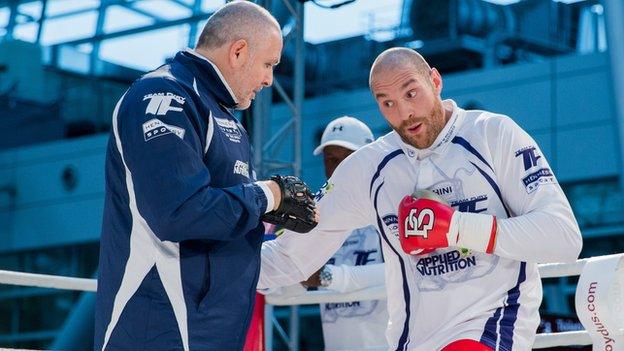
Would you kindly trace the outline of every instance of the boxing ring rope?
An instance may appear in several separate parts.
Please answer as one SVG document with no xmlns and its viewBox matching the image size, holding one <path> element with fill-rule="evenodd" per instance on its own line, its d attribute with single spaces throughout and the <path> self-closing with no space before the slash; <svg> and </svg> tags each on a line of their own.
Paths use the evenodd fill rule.
<svg viewBox="0 0 624 351">
<path fill-rule="evenodd" d="M 0 270 L 0 284 L 69 290 L 76 291 L 93 292 L 97 291 L 97 280 L 93 279 L 79 278 L 19 272 Z M 386 299 L 386 291 L 384 286 L 377 286 L 345 294 L 328 291 L 310 291 L 297 296 L 283 297 L 270 295 L 266 297 L 268 304 L 280 306 L 314 304 L 333 302 L 348 302 L 358 300 Z M 533 348 L 543 348 L 559 346 L 586 345 L 592 345 L 592 340 L 586 331 L 569 332 L 547 333 L 537 334 Z M 588 259 L 582 259 L 572 263 L 564 263 L 542 264 L 538 266 L 541 278 L 553 278 L 580 275 Z"/>
<path fill-rule="evenodd" d="M 36 287 L 78 291 L 93 292 L 97 292 L 97 280 L 95 279 L 79 278 L 29 273 L 0 270 L 0 284 L 1 284 Z"/>
<path fill-rule="evenodd" d="M 342 302 L 349 302 L 359 300 L 369 300 L 386 299 L 386 291 L 384 286 L 378 286 L 347 293 L 339 293 L 325 290 L 311 291 L 301 295 L 284 297 L 280 296 L 267 296 L 267 302 L 273 305 L 281 306 L 290 305 L 301 305 L 333 302 L 337 303 Z M 553 278 L 579 275 L 588 259 L 584 259 L 571 263 L 563 263 L 543 264 L 538 266 L 541 278 Z"/>
</svg>

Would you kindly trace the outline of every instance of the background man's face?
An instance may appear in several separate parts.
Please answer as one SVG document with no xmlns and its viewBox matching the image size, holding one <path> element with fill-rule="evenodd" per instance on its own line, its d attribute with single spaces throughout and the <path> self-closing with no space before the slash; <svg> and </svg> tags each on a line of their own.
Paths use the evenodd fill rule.
<svg viewBox="0 0 624 351">
<path fill-rule="evenodd" d="M 351 154 L 354 152 L 354 151 L 341 146 L 333 145 L 329 145 L 323 148 L 323 155 L 325 174 L 327 179 L 329 179 L 339 164 Z"/>
</svg>

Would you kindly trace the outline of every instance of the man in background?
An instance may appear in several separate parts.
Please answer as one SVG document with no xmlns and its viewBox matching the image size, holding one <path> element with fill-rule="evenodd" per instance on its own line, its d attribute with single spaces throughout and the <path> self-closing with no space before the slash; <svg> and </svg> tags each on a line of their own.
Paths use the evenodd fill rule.
<svg viewBox="0 0 624 351">
<path fill-rule="evenodd" d="M 324 267 L 302 284 L 308 287 L 321 287 L 339 292 L 346 293 L 370 287 L 384 285 L 383 255 L 381 251 L 379 234 L 373 225 L 353 230 L 347 239 Z M 364 300 L 341 303 L 325 303 L 320 305 L 325 350 L 331 351 L 362 350 L 388 350 L 385 334 L 388 320 L 386 300 Z M 338 165 L 356 150 L 372 142 L 374 137 L 368 126 L 356 118 L 345 116 L 333 120 L 326 127 L 321 139 L 321 143 L 314 151 L 314 155 L 323 155 L 325 175 L 328 180 Z"/>
</svg>

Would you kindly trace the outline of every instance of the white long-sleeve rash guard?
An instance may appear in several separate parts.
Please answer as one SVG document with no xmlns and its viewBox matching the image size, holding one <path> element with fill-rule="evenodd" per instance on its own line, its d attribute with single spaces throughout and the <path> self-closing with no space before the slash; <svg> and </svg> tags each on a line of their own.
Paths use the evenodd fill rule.
<svg viewBox="0 0 624 351">
<path fill-rule="evenodd" d="M 571 209 L 545 157 L 534 140 L 508 117 L 483 111 L 467 111 L 457 107 L 451 99 L 442 103 L 452 116 L 431 147 L 421 150 L 405 144 L 394 131 L 357 151 L 341 163 L 322 191 L 322 197 L 318 202 L 321 221 L 313 231 L 307 234 L 287 233 L 263 245 L 259 288 L 288 285 L 304 280 L 324 264 L 341 245 L 352 229 L 372 224 L 376 226 L 382 238 L 388 296 L 389 325 L 386 335 L 391 349 L 424 350 L 438 349 L 454 340 L 465 338 L 478 340 L 498 350 L 531 349 L 539 319 L 538 310 L 542 295 L 541 283 L 536 263 L 574 261 L 578 256 L 582 243 L 580 231 Z M 417 189 L 431 189 L 459 211 L 497 215 L 498 232 L 493 255 L 452 247 L 416 257 L 402 252 L 398 237 L 397 205 L 403 197 Z"/>
</svg>

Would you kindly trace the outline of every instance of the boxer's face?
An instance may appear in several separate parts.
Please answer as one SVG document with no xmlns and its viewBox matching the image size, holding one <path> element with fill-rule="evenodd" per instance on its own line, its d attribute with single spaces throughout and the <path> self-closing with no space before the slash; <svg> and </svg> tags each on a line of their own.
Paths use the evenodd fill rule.
<svg viewBox="0 0 624 351">
<path fill-rule="evenodd" d="M 419 149 L 424 149 L 431 146 L 445 125 L 446 121 L 440 98 L 441 84 L 441 79 L 436 69 L 432 69 L 429 75 L 424 75 L 409 67 L 400 67 L 392 69 L 377 73 L 371 83 L 371 89 L 381 112 L 390 125 L 400 136 L 404 142 Z"/>
</svg>

